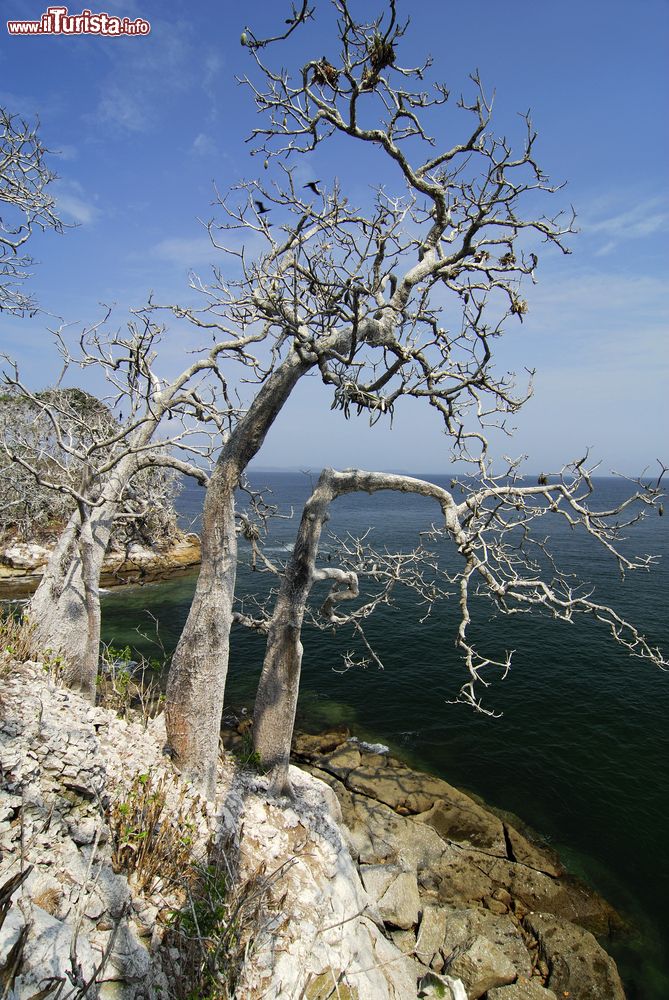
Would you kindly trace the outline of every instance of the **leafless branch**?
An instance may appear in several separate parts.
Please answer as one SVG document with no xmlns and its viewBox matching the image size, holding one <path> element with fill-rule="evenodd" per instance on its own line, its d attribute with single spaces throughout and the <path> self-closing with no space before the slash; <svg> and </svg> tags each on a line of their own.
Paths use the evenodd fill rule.
<svg viewBox="0 0 669 1000">
<path fill-rule="evenodd" d="M 61 233 L 64 225 L 56 213 L 55 200 L 49 189 L 55 177 L 45 163 L 48 153 L 39 136 L 39 123 L 33 126 L 0 106 L 0 203 L 4 207 L 0 220 L 0 312 L 19 314 L 36 311 L 35 301 L 21 289 L 29 275 L 34 259 L 23 250 L 35 230 L 52 229 Z"/>
</svg>

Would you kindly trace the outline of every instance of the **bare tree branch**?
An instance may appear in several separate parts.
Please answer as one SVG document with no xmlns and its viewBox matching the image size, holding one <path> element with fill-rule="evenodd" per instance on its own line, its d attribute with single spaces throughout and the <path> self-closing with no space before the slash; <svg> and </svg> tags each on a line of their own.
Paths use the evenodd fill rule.
<svg viewBox="0 0 669 1000">
<path fill-rule="evenodd" d="M 21 289 L 29 275 L 34 259 L 23 250 L 35 230 L 53 229 L 57 232 L 63 232 L 63 224 L 56 213 L 55 200 L 48 188 L 56 177 L 45 164 L 48 153 L 39 136 L 39 123 L 33 126 L 0 106 L 0 203 L 2 210 L 0 217 L 0 311 L 16 314 L 35 311 L 35 301 Z"/>
<path fill-rule="evenodd" d="M 332 581 L 332 586 L 318 613 L 324 629 L 352 625 L 374 663 L 383 665 L 367 640 L 361 624 L 381 603 L 389 604 L 396 584 L 412 588 L 426 607 L 426 616 L 437 601 L 456 595 L 461 613 L 454 641 L 469 674 L 457 697 L 485 714 L 496 714 L 482 704 L 478 689 L 487 687 L 490 668 L 504 676 L 510 668 L 513 650 L 491 656 L 469 640 L 473 595 L 483 595 L 504 615 L 538 611 L 568 623 L 580 614 L 590 615 L 608 628 L 613 638 L 630 653 L 666 669 L 668 661 L 633 625 L 609 606 L 596 601 L 561 570 L 550 550 L 549 541 L 532 534 L 538 520 L 564 517 L 572 528 L 580 529 L 616 560 L 621 571 L 650 568 L 652 557 L 630 558 L 619 549 L 624 530 L 659 504 L 663 467 L 655 484 L 637 482 L 635 492 L 613 508 L 601 510 L 591 505 L 592 471 L 586 467 L 587 456 L 534 486 L 523 483 L 513 462 L 503 475 L 484 481 L 464 481 L 465 498 L 457 503 L 451 490 L 407 476 L 357 470 L 324 470 L 304 509 L 294 548 L 286 565 L 272 614 L 260 629 L 257 619 L 245 623 L 267 633 L 267 650 L 256 700 L 254 735 L 256 749 L 267 763 L 278 766 L 275 789 L 287 792 L 287 768 L 298 693 L 302 653 L 301 633 L 310 592 L 316 582 Z M 317 567 L 320 536 L 334 499 L 353 492 L 373 493 L 382 490 L 414 494 L 433 499 L 441 509 L 441 523 L 425 534 L 418 546 L 409 553 L 376 552 L 362 539 L 343 539 L 334 553 L 341 566 Z M 363 597 L 359 581 L 364 578 L 375 585 L 375 591 Z M 359 600 L 356 606 L 344 612 L 338 605 Z M 454 550 L 455 560 L 442 551 L 446 544 Z M 351 653 L 346 654 L 347 666 L 354 663 Z"/>
</svg>

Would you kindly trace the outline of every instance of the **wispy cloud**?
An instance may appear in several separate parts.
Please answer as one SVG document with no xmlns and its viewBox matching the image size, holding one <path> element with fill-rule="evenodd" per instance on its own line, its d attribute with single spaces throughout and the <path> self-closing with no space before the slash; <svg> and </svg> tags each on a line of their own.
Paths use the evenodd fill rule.
<svg viewBox="0 0 669 1000">
<path fill-rule="evenodd" d="M 170 111 L 170 97 L 185 93 L 197 93 L 210 121 L 216 116 L 216 103 L 225 59 L 217 50 L 207 48 L 196 34 L 192 24 L 186 20 L 168 21 L 151 17 L 151 34 L 126 46 L 117 46 L 107 52 L 111 63 L 109 73 L 101 79 L 102 86 L 95 121 L 132 133 L 149 130 L 154 124 L 163 120 Z M 134 2 L 117 1 L 118 12 L 133 16 L 147 16 L 146 10 Z"/>
<path fill-rule="evenodd" d="M 212 51 L 205 56 L 203 64 L 203 87 L 208 91 L 217 84 L 220 74 L 225 65 L 225 61 L 221 55 L 217 52 Z"/>
<path fill-rule="evenodd" d="M 605 371 L 625 371 L 629 366 L 652 371 L 654 379 L 668 364 L 666 345 L 669 328 L 669 310 L 664 280 L 651 275 L 613 272 L 598 273 L 593 271 L 553 284 L 549 278 L 533 292 L 530 303 L 530 320 L 533 330 L 542 335 L 541 352 L 550 358 L 550 365 L 557 373 L 583 365 L 595 376 L 602 377 Z"/>
<path fill-rule="evenodd" d="M 77 147 L 69 144 L 61 144 L 54 152 L 62 161 L 69 162 L 76 160 L 79 154 Z"/>
<path fill-rule="evenodd" d="M 56 199 L 57 209 L 66 222 L 73 222 L 79 225 L 89 225 L 95 222 L 100 214 L 100 210 L 95 203 L 96 199 L 87 195 L 82 185 L 74 180 L 59 179 L 54 185 L 53 192 Z"/>
<path fill-rule="evenodd" d="M 33 95 L 14 91 L 0 90 L 0 106 L 4 107 L 10 114 L 16 114 L 33 123 L 36 118 L 47 119 L 62 109 L 63 103 L 62 96 L 54 91 L 47 94 L 43 94 L 38 98 Z"/>
<path fill-rule="evenodd" d="M 152 23 L 152 33 L 138 45 L 120 48 L 114 56 L 112 71 L 103 84 L 103 91 L 97 108 L 97 119 L 125 131 L 137 132 L 146 130 L 157 116 L 167 112 L 169 95 L 184 91 L 194 82 L 194 64 L 189 25 L 180 22 L 174 23 Z"/>
<path fill-rule="evenodd" d="M 581 229 L 584 235 L 599 238 L 605 238 L 605 242 L 596 250 L 596 255 L 605 256 L 622 243 L 631 240 L 644 239 L 666 228 L 669 221 L 669 205 L 665 197 L 654 197 L 638 202 L 618 197 L 614 205 L 612 197 L 596 205 L 587 213 L 579 219 Z M 625 206 L 620 210 L 621 202 Z"/>
<path fill-rule="evenodd" d="M 138 132 L 143 130 L 148 122 L 148 115 L 146 103 L 143 97 L 136 92 L 132 92 L 125 82 L 112 82 L 106 86 L 98 107 L 98 118 L 105 122 L 113 124 L 124 130 Z"/>
<path fill-rule="evenodd" d="M 191 148 L 193 153 L 199 156 L 213 155 L 216 151 L 216 145 L 213 139 L 210 135 L 200 132 L 194 140 Z"/>
</svg>

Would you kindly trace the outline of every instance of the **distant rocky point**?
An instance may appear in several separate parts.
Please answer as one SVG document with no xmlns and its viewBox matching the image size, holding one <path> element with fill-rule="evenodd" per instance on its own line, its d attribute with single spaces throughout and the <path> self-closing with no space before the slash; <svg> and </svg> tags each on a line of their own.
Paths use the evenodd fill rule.
<svg viewBox="0 0 669 1000">
<path fill-rule="evenodd" d="M 156 581 L 169 578 L 179 572 L 199 564 L 201 556 L 199 537 L 193 533 L 177 533 L 166 542 L 147 544 L 134 542 L 126 546 L 111 546 L 104 560 L 100 584 L 102 588 Z M 0 598 L 18 598 L 30 595 L 39 584 L 43 570 L 51 555 L 52 545 L 12 540 L 0 547 Z"/>
</svg>

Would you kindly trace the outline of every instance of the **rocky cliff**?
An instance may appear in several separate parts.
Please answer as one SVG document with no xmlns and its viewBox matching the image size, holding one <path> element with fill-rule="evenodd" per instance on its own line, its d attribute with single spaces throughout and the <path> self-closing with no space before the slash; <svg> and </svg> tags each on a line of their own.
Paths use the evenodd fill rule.
<svg viewBox="0 0 669 1000">
<path fill-rule="evenodd" d="M 165 754 L 163 720 L 124 722 L 107 709 L 91 707 L 47 675 L 38 663 L 6 667 L 0 702 L 0 972 L 8 997 L 186 998 L 199 996 L 307 1000 L 411 1000 L 418 996 L 450 996 L 460 1000 L 550 1000 L 568 995 L 579 1000 L 617 1000 L 624 996 L 614 965 L 588 930 L 605 931 L 616 918 L 607 904 L 564 874 L 558 862 L 512 826 L 446 783 L 419 773 L 342 735 L 299 738 L 295 749 L 304 769 L 293 768 L 294 801 L 269 798 L 267 781 L 226 751 L 221 756 L 216 803 L 204 803 L 183 786 Z"/>
</svg>

